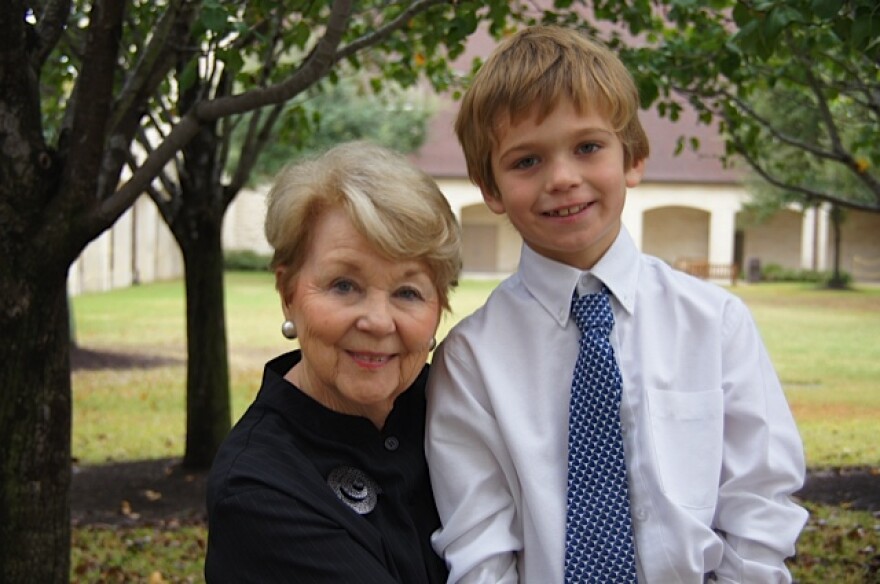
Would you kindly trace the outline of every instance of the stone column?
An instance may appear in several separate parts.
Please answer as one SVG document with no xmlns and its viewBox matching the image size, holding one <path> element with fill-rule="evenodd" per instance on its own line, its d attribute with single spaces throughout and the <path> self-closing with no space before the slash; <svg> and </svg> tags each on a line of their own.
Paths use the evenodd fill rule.
<svg viewBox="0 0 880 584">
<path fill-rule="evenodd" d="M 816 248 L 817 252 L 815 264 L 817 270 L 823 271 L 829 269 L 828 256 L 829 258 L 830 220 L 829 216 L 830 210 L 830 204 L 822 203 L 817 210 L 818 217 L 816 223 Z"/>
<path fill-rule="evenodd" d="M 732 264 L 734 257 L 734 248 L 736 219 L 736 213 L 734 209 L 726 208 L 712 210 L 710 217 L 709 248 L 709 260 L 710 264 Z"/>
<path fill-rule="evenodd" d="M 801 244 L 801 269 L 816 269 L 817 255 L 817 251 L 816 247 L 817 241 L 817 223 L 818 217 L 815 207 L 810 207 L 803 212 L 802 219 Z"/>
</svg>

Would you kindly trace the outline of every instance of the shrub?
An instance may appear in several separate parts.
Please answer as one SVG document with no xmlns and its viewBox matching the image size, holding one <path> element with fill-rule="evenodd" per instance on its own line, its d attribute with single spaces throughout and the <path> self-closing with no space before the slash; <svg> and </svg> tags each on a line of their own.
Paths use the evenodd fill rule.
<svg viewBox="0 0 880 584">
<path fill-rule="evenodd" d="M 763 266 L 762 271 L 762 280 L 768 282 L 813 282 L 818 283 L 823 281 L 825 277 L 825 273 L 815 270 L 786 268 L 778 264 L 770 264 Z"/>
<path fill-rule="evenodd" d="M 807 282 L 819 284 L 828 287 L 839 289 L 843 289 L 848 288 L 852 281 L 851 275 L 845 271 L 841 271 L 838 278 L 835 279 L 833 271 L 821 271 L 806 269 L 798 269 L 786 268 L 778 264 L 771 263 L 763 266 L 762 271 L 761 280 L 765 282 Z"/>
<path fill-rule="evenodd" d="M 847 272 L 841 270 L 837 277 L 831 272 L 826 273 L 822 283 L 827 287 L 835 289 L 845 289 L 849 288 L 852 282 L 852 276 Z"/>
<path fill-rule="evenodd" d="M 224 253 L 224 269 L 228 271 L 267 271 L 272 257 L 266 255 L 262 255 L 250 250 L 231 250 Z"/>
</svg>

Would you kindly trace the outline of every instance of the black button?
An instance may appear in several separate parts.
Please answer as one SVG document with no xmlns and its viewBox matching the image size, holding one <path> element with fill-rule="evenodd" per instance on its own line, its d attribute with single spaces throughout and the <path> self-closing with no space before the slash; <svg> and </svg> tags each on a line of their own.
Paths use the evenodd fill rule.
<svg viewBox="0 0 880 584">
<path fill-rule="evenodd" d="M 396 451 L 399 446 L 399 441 L 395 436 L 390 436 L 385 439 L 384 444 L 385 448 L 390 451 Z"/>
</svg>

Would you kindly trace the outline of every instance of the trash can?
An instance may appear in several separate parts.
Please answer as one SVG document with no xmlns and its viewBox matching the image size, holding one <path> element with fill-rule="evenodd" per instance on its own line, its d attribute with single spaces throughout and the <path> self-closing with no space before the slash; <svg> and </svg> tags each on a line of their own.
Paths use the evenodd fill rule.
<svg viewBox="0 0 880 584">
<path fill-rule="evenodd" d="M 762 278 L 761 275 L 761 263 L 759 258 L 749 258 L 747 265 L 747 272 L 746 276 L 747 282 L 752 283 L 760 282 Z"/>
</svg>

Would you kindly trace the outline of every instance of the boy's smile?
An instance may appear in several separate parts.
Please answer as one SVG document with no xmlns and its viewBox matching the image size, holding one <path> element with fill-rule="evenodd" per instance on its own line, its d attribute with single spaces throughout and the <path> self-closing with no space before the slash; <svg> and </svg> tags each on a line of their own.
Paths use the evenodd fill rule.
<svg viewBox="0 0 880 584">
<path fill-rule="evenodd" d="M 579 113 L 571 101 L 564 99 L 540 122 L 534 112 L 513 124 L 508 117 L 499 125 L 497 146 L 492 153 L 492 168 L 499 196 L 483 190 L 484 199 L 493 212 L 507 216 L 529 246 L 546 257 L 583 269 L 591 268 L 610 246 L 619 232 L 626 189 L 640 184 L 645 161 L 637 161 L 631 169 L 625 169 L 623 146 L 606 118 L 595 110 Z"/>
</svg>

